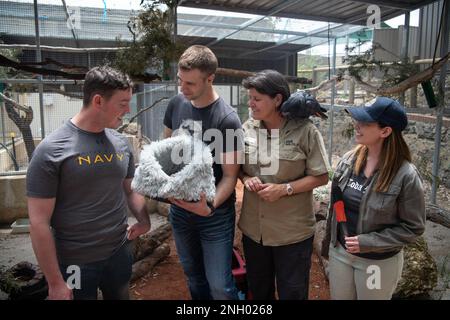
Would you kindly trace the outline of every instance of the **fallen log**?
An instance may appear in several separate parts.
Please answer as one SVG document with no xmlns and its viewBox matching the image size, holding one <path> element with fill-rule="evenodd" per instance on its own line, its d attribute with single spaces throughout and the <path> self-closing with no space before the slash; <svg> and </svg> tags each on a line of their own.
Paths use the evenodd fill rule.
<svg viewBox="0 0 450 320">
<path fill-rule="evenodd" d="M 132 273 L 130 281 L 132 282 L 147 274 L 162 260 L 169 255 L 170 251 L 170 247 L 167 243 L 163 243 L 154 250 L 150 255 L 143 259 L 134 263 L 132 267 Z"/>
<path fill-rule="evenodd" d="M 439 224 L 448 228 L 450 228 L 450 213 L 449 211 L 439 207 L 439 206 L 433 204 L 427 203 L 426 206 L 426 216 L 427 220 L 429 220 L 435 223 Z"/>
<path fill-rule="evenodd" d="M 165 223 L 153 231 L 149 233 L 140 236 L 134 240 L 134 244 L 133 251 L 134 262 L 141 260 L 150 255 L 151 255 L 154 250 L 163 243 L 166 239 L 170 237 L 171 233 L 171 227 L 169 223 Z"/>
</svg>

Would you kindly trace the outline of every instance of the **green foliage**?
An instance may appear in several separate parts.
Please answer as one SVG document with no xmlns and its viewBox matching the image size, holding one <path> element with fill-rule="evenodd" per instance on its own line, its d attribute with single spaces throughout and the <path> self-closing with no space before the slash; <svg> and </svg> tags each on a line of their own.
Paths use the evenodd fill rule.
<svg viewBox="0 0 450 320">
<path fill-rule="evenodd" d="M 172 40 L 173 19 L 172 10 L 177 5 L 177 0 L 164 0 L 148 1 L 142 0 L 141 4 L 145 10 L 136 17 L 131 18 L 128 24 L 128 28 L 133 35 L 134 41 L 124 49 L 119 51 L 116 55 L 113 65 L 123 71 L 133 76 L 143 75 L 148 68 L 157 72 L 167 74 L 170 62 L 176 61 L 184 48 Z M 120 46 L 125 44 L 118 39 Z"/>
<path fill-rule="evenodd" d="M 365 43 L 365 41 L 358 41 L 355 46 L 345 48 L 348 53 L 348 58 L 342 60 L 349 65 L 348 71 L 350 75 L 361 81 L 364 74 L 371 71 L 382 72 L 382 80 L 380 88 L 387 88 L 396 85 L 417 73 L 418 71 L 418 66 L 412 63 L 409 59 L 410 58 L 404 59 L 397 57 L 399 61 L 395 61 L 389 64 L 387 64 L 380 60 L 375 60 L 374 53 L 375 49 L 386 50 L 379 45 L 374 44 L 371 48 L 365 51 L 361 54 L 355 54 L 356 49 Z"/>
<path fill-rule="evenodd" d="M 21 50 L 19 49 L 0 49 L 0 54 L 11 60 L 15 61 L 19 62 L 18 61 L 17 57 L 21 54 Z M 12 78 L 18 75 L 20 71 L 18 71 L 12 68 L 2 67 L 0 67 L 0 78 Z M 1 41 L 0 39 L 0 43 L 4 43 Z"/>
</svg>

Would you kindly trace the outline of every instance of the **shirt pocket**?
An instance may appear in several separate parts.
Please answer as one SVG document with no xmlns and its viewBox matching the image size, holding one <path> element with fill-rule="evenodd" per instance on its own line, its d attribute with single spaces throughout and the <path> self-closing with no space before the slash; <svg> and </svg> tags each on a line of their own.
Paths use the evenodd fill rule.
<svg viewBox="0 0 450 320">
<path fill-rule="evenodd" d="M 289 146 L 288 148 L 286 147 L 281 148 L 279 152 L 279 167 L 277 175 L 276 175 L 280 182 L 292 181 L 304 176 L 307 156 L 303 151 L 299 149 L 294 146 Z"/>
<path fill-rule="evenodd" d="M 292 146 L 288 147 L 284 147 L 280 148 L 279 155 L 279 159 L 282 160 L 293 161 L 306 160 L 307 158 L 306 154 L 300 149 L 296 147 Z"/>
<path fill-rule="evenodd" d="M 398 199 L 401 191 L 401 187 L 396 185 L 390 185 L 386 192 L 374 192 L 373 196 L 370 200 L 370 207 L 376 210 L 380 217 L 384 219 L 383 222 L 390 223 L 395 222 L 395 218 L 397 214 L 398 206 Z"/>
</svg>

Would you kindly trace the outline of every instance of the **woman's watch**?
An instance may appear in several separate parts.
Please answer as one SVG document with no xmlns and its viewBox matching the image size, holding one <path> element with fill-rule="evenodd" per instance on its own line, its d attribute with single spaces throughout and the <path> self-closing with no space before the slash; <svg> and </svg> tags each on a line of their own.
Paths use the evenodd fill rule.
<svg viewBox="0 0 450 320">
<path fill-rule="evenodd" d="M 287 195 L 289 196 L 293 194 L 294 191 L 292 186 L 288 183 L 287 182 L 286 187 Z"/>
</svg>

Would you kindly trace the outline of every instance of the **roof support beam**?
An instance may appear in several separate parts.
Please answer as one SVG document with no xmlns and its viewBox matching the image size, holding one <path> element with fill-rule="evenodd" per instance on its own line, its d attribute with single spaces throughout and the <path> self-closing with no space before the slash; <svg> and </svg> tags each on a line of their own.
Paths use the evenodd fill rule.
<svg viewBox="0 0 450 320">
<path fill-rule="evenodd" d="M 240 28 L 221 37 L 207 44 L 208 47 L 212 46 L 218 43 L 228 37 L 239 32 L 239 31 L 243 30 L 252 25 L 260 21 L 269 16 L 275 15 L 277 13 L 293 5 L 298 4 L 298 1 L 294 0 L 288 0 L 283 2 L 283 3 L 279 5 L 274 7 L 267 15 L 259 17 L 252 19 L 245 23 L 238 27 L 240 27 Z"/>
<path fill-rule="evenodd" d="M 243 57 L 249 55 L 266 51 L 275 48 L 284 44 L 302 39 L 313 36 L 320 33 L 328 30 L 328 26 L 326 26 L 313 31 L 308 33 L 306 36 L 298 36 L 289 38 L 278 42 L 271 46 L 266 47 L 259 50 L 254 51 L 242 54 L 238 57 Z M 330 26 L 330 31 L 334 29 L 335 28 L 342 26 L 342 24 L 337 24 L 332 27 L 332 29 Z"/>
<path fill-rule="evenodd" d="M 410 10 L 411 6 L 406 3 L 397 1 L 377 0 L 351 0 L 351 2 L 358 3 L 364 3 L 370 5 L 374 5 L 381 6 L 389 8 L 404 10 L 406 11 Z"/>
<path fill-rule="evenodd" d="M 69 13 L 65 0 L 62 0 L 63 7 L 65 12 L 67 22 L 70 26 L 71 32 L 73 36 L 77 48 L 79 48 L 80 47 L 78 39 L 76 34 L 74 25 L 73 25 L 71 20 L 70 17 Z"/>
<path fill-rule="evenodd" d="M 288 18 L 309 20 L 318 21 L 323 21 L 339 23 L 344 23 L 343 19 L 321 16 L 304 14 L 300 14 L 287 12 L 280 12 L 277 14 L 270 14 L 270 11 L 261 11 L 255 10 L 250 7 L 246 8 L 240 7 L 229 7 L 217 5 L 197 4 L 194 5 L 188 2 L 182 6 L 188 7 L 205 9 L 212 10 L 232 12 L 250 14 L 254 14 L 263 15 L 264 17 L 274 15 L 278 17 Z"/>
<path fill-rule="evenodd" d="M 198 21 L 182 19 L 178 19 L 178 25 L 186 25 L 202 27 L 217 28 L 229 29 L 236 30 L 240 30 L 240 25 L 235 25 L 223 23 L 204 21 Z M 249 31 L 267 33 L 277 34 L 281 34 L 297 36 L 304 36 L 308 34 L 305 32 L 299 32 L 287 30 L 273 29 L 258 27 L 249 26 L 244 30 Z"/>
<path fill-rule="evenodd" d="M 289 38 L 278 42 L 274 45 L 263 48 L 262 49 L 246 53 L 239 56 L 239 57 L 243 57 L 249 55 L 266 51 L 277 47 L 284 44 L 295 41 L 303 39 L 307 37 L 311 37 L 321 33 L 328 30 L 328 25 L 327 27 L 323 27 L 308 33 L 307 36 L 298 36 Z M 351 19 L 348 23 L 349 24 L 353 23 L 360 20 L 362 18 L 358 17 Z M 330 26 L 330 31 L 337 28 L 342 26 L 344 24 L 338 24 L 331 27 Z"/>
</svg>

